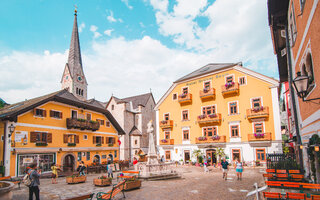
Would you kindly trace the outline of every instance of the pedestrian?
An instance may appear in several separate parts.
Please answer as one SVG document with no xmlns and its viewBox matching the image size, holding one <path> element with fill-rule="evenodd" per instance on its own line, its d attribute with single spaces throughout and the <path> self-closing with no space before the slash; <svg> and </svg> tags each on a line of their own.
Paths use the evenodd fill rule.
<svg viewBox="0 0 320 200">
<path fill-rule="evenodd" d="M 58 176 L 58 170 L 61 169 L 57 167 L 55 163 L 54 162 L 51 166 L 52 174 L 52 184 L 57 184 L 57 180 L 56 180 Z"/>
<path fill-rule="evenodd" d="M 85 176 L 86 175 L 85 172 L 86 167 L 85 166 L 83 161 L 79 161 L 79 165 L 77 169 L 78 173 L 79 171 L 79 176 Z"/>
<path fill-rule="evenodd" d="M 205 174 L 207 172 L 209 172 L 208 167 L 207 169 L 208 162 L 206 157 L 204 155 L 204 170 Z"/>
<path fill-rule="evenodd" d="M 113 164 L 109 164 L 107 165 L 108 179 L 109 177 L 113 178 Z"/>
<path fill-rule="evenodd" d="M 41 171 L 40 168 L 37 172 L 37 164 L 35 163 L 33 164 L 31 164 L 30 167 L 29 173 L 30 175 L 31 183 L 29 187 L 29 200 L 33 200 L 33 194 L 35 194 L 36 200 L 40 200 L 40 194 L 39 188 L 40 182 L 39 178 L 40 178 Z"/>
<path fill-rule="evenodd" d="M 222 170 L 223 172 L 223 179 L 227 180 L 227 176 L 229 164 L 224 157 L 223 160 L 221 163 Z"/>
<path fill-rule="evenodd" d="M 136 165 L 138 162 L 137 158 L 134 157 L 133 165 Z"/>
<path fill-rule="evenodd" d="M 163 155 L 162 156 L 160 160 L 161 162 L 165 162 L 165 159 Z"/>
<path fill-rule="evenodd" d="M 238 179 L 236 180 L 242 180 L 243 165 L 243 163 L 238 160 L 240 159 L 237 159 L 235 163 L 235 165 L 237 176 Z"/>
</svg>

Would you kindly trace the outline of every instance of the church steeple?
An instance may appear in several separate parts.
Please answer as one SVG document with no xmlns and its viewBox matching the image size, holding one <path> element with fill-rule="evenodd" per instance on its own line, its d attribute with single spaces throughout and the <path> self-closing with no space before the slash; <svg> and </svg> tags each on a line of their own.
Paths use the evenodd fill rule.
<svg viewBox="0 0 320 200">
<path fill-rule="evenodd" d="M 65 88 L 66 88 L 77 97 L 82 100 L 86 100 L 87 98 L 87 83 L 83 70 L 80 46 L 78 29 L 77 20 L 77 11 L 75 8 L 74 21 L 72 33 L 70 45 L 68 58 L 68 62 L 66 64 L 64 72 L 61 81 L 63 90 Z"/>
</svg>

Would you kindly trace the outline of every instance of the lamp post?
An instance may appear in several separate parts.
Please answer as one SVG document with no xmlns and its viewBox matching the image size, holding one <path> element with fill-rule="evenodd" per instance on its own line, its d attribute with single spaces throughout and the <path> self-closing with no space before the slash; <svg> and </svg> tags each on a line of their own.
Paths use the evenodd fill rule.
<svg viewBox="0 0 320 200">
<path fill-rule="evenodd" d="M 316 100 L 320 99 L 320 98 L 315 98 L 306 100 L 305 98 L 308 94 L 309 86 L 310 88 L 309 81 L 309 77 L 305 75 L 301 75 L 301 72 L 297 72 L 297 77 L 293 80 L 293 84 L 298 96 L 305 102 L 306 101 Z"/>
</svg>

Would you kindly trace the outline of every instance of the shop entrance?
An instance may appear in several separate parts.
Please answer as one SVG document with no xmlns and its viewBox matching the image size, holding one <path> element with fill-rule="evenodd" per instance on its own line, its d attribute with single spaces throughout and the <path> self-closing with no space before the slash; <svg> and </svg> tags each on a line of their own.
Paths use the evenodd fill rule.
<svg viewBox="0 0 320 200">
<path fill-rule="evenodd" d="M 184 153 L 184 159 L 185 163 L 189 162 L 190 158 L 190 151 L 189 150 L 185 150 Z"/>
<path fill-rule="evenodd" d="M 206 157 L 209 165 L 212 166 L 216 164 L 217 164 L 216 154 L 216 150 L 214 149 L 208 149 L 206 152 Z"/>
<path fill-rule="evenodd" d="M 63 171 L 66 172 L 72 172 L 74 171 L 75 163 L 75 157 L 73 155 L 69 154 L 65 156 L 63 163 Z"/>
</svg>

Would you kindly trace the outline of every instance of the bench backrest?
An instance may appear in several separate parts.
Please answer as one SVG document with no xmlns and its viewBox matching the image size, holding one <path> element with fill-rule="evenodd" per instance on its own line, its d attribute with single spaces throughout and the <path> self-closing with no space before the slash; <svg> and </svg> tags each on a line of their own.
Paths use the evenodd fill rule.
<svg viewBox="0 0 320 200">
<path fill-rule="evenodd" d="M 263 177 L 269 178 L 273 178 L 275 176 L 272 174 L 263 174 Z"/>
<path fill-rule="evenodd" d="M 300 170 L 289 170 L 289 173 L 292 174 L 300 174 Z"/>
<path fill-rule="evenodd" d="M 304 199 L 305 200 L 306 198 L 306 194 L 304 193 L 288 193 L 290 192 L 286 193 L 286 198 L 289 199 Z"/>
<path fill-rule="evenodd" d="M 275 169 L 266 169 L 266 172 L 269 173 L 275 173 Z"/>
<path fill-rule="evenodd" d="M 11 176 L 8 176 L 4 177 L 0 177 L 0 180 L 4 180 L 11 179 Z"/>
<path fill-rule="evenodd" d="M 303 179 L 304 177 L 304 175 L 300 174 L 291 174 L 291 178 L 296 179 Z"/>
<path fill-rule="evenodd" d="M 305 183 L 301 183 L 302 187 L 306 189 L 320 189 L 320 184 Z"/>
<path fill-rule="evenodd" d="M 81 200 L 92 199 L 92 198 L 94 194 L 94 193 L 90 194 L 80 196 L 67 199 L 65 200 Z"/>
<path fill-rule="evenodd" d="M 311 195 L 311 200 L 320 200 L 320 195 Z"/>
<path fill-rule="evenodd" d="M 264 199 L 265 198 L 276 198 L 281 199 L 281 193 L 271 192 L 263 192 Z"/>
<path fill-rule="evenodd" d="M 281 182 L 277 181 L 266 181 L 266 184 L 269 186 L 274 186 L 281 187 L 282 186 Z"/>
<path fill-rule="evenodd" d="M 122 171 L 122 173 L 126 173 L 139 174 L 139 171 Z"/>
<path fill-rule="evenodd" d="M 286 174 L 288 172 L 285 170 L 276 170 L 276 173 L 279 174 Z"/>
</svg>

